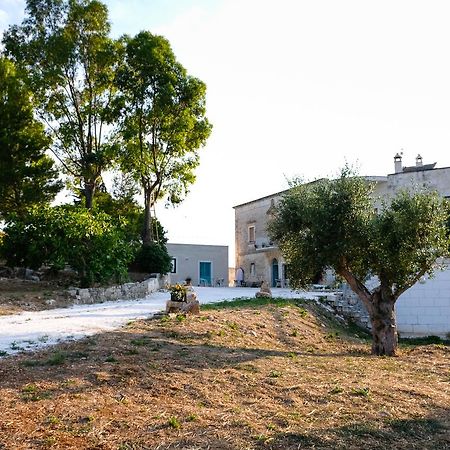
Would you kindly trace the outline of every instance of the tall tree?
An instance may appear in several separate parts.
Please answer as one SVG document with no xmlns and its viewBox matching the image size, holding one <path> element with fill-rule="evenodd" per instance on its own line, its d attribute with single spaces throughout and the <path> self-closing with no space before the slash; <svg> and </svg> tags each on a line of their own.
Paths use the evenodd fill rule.
<svg viewBox="0 0 450 450">
<path fill-rule="evenodd" d="M 144 196 L 145 212 L 143 239 L 144 246 L 153 240 L 151 229 L 151 208 L 156 200 L 166 194 L 171 203 L 178 203 L 186 195 L 189 185 L 195 181 L 194 169 L 199 165 L 198 149 L 204 145 L 211 132 L 211 126 L 205 116 L 205 101 L 206 87 L 203 82 L 187 74 L 185 69 L 178 63 L 168 41 L 164 38 L 147 32 L 142 32 L 134 37 L 124 37 L 125 50 L 123 64 L 118 72 L 117 82 L 122 95 L 119 103 L 123 119 L 119 130 L 123 140 L 121 160 L 123 172 L 132 173 L 142 188 Z"/>
<path fill-rule="evenodd" d="M 11 213 L 22 215 L 29 206 L 37 204 L 45 204 L 51 201 L 63 186 L 58 179 L 58 173 L 54 166 L 54 161 L 44 153 L 49 147 L 50 141 L 44 132 L 43 126 L 34 118 L 30 92 L 24 84 L 12 62 L 0 57 L 0 218 L 6 219 Z"/>
<path fill-rule="evenodd" d="M 446 202 L 435 193 L 418 192 L 414 193 L 402 192 L 378 213 L 374 211 L 371 195 L 372 186 L 363 179 L 353 175 L 345 168 L 340 177 L 334 181 L 325 180 L 307 185 L 299 185 L 288 191 L 278 206 L 276 214 L 270 226 L 270 234 L 279 245 L 289 265 L 290 278 L 295 286 L 302 287 L 308 284 L 316 273 L 328 267 L 345 279 L 367 308 L 371 320 L 373 341 L 372 352 L 377 355 L 394 355 L 397 347 L 397 332 L 394 306 L 398 297 L 425 275 L 432 274 L 436 266 L 436 259 L 448 253 L 449 239 L 446 232 L 446 223 L 448 211 Z M 380 283 L 371 291 L 364 283 L 369 275 L 376 275 Z"/>
<path fill-rule="evenodd" d="M 36 100 L 38 116 L 46 125 L 53 138 L 52 150 L 62 164 L 67 174 L 71 176 L 84 194 L 86 206 L 91 208 L 94 194 L 101 180 L 102 171 L 109 167 L 114 154 L 112 146 L 108 144 L 106 124 L 110 121 L 109 108 L 114 91 L 113 83 L 117 52 L 116 43 L 109 38 L 110 27 L 107 18 L 107 7 L 97 0 L 27 0 L 26 17 L 20 26 L 12 26 L 5 34 L 3 40 L 6 53 L 29 74 L 28 81 Z"/>
</svg>

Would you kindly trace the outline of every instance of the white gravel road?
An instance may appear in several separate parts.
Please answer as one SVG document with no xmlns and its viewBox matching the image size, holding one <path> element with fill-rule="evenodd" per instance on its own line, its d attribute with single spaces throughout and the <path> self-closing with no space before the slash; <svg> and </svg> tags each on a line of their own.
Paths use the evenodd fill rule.
<svg viewBox="0 0 450 450">
<path fill-rule="evenodd" d="M 168 292 L 156 292 L 142 299 L 129 301 L 118 301 L 89 305 L 77 305 L 67 308 L 35 312 L 25 312 L 16 315 L 0 316 L 0 357 L 24 351 L 30 351 L 63 341 L 78 339 L 104 331 L 109 331 L 119 328 L 131 320 L 141 318 L 148 318 L 153 314 L 165 309 L 165 304 L 169 297 Z M 223 287 L 219 288 L 195 287 L 199 301 L 203 304 L 242 297 L 253 297 L 259 289 L 247 288 L 234 288 Z M 295 292 L 288 289 L 273 288 L 272 292 L 274 297 L 293 298 L 314 298 L 317 294 L 305 292 Z"/>
</svg>

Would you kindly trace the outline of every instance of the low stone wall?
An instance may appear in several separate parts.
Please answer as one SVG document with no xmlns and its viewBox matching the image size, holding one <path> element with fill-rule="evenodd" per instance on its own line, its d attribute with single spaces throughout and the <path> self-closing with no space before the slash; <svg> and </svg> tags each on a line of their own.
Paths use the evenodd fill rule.
<svg viewBox="0 0 450 450">
<path fill-rule="evenodd" d="M 338 315 L 350 320 L 368 331 L 372 330 L 369 315 L 365 307 L 359 298 L 351 289 L 347 284 L 343 284 L 342 291 L 333 295 L 327 296 L 325 301 Z"/>
<path fill-rule="evenodd" d="M 143 298 L 151 293 L 156 291 L 163 287 L 167 284 L 167 277 L 163 276 L 159 276 L 156 278 L 150 278 L 141 282 L 133 283 L 126 283 L 121 285 L 106 287 L 108 288 L 77 288 L 69 289 L 68 292 L 69 297 L 73 302 L 75 304 L 88 304 L 101 303 L 109 301 L 126 300 Z"/>
</svg>

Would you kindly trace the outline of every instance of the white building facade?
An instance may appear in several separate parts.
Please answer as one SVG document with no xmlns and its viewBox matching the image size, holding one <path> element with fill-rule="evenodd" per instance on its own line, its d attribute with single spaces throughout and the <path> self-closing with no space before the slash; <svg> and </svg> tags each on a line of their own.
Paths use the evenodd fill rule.
<svg viewBox="0 0 450 450">
<path fill-rule="evenodd" d="M 228 246 L 187 244 L 177 244 L 167 243 L 167 249 L 169 254 L 172 258 L 172 270 L 170 276 L 171 283 L 184 283 L 187 278 L 191 279 L 192 285 L 197 286 L 228 286 Z"/>
</svg>

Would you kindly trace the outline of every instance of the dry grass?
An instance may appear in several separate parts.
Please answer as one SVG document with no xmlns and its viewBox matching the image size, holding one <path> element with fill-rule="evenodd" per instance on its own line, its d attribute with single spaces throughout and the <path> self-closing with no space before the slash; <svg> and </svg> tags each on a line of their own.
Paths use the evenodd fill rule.
<svg viewBox="0 0 450 450">
<path fill-rule="evenodd" d="M 386 449 L 450 449 L 449 424 L 450 386 L 449 347 L 442 345 L 414 346 L 403 347 L 398 358 L 378 358 L 370 356 L 370 344 L 362 338 L 348 335 L 313 306 L 281 302 L 279 304 L 203 311 L 200 316 L 183 319 L 137 321 L 116 332 L 106 333 L 75 343 L 65 344 L 47 351 L 0 360 L 0 448 L 9 449 L 184 449 Z"/>
</svg>

